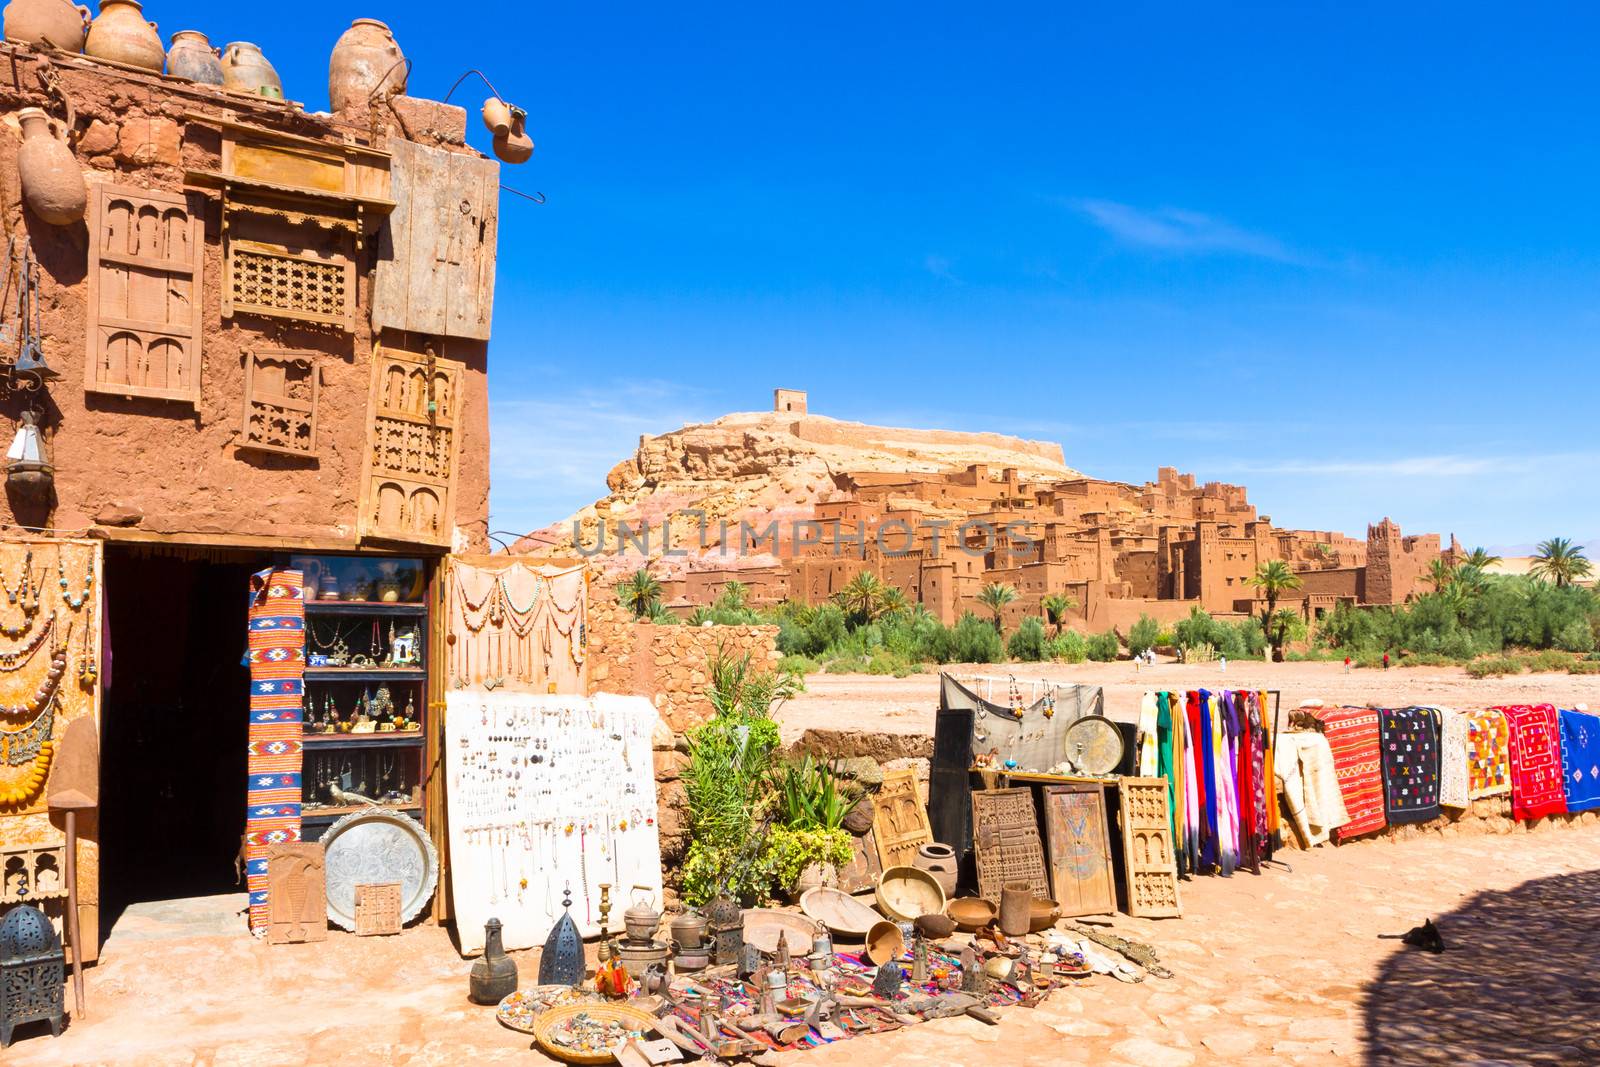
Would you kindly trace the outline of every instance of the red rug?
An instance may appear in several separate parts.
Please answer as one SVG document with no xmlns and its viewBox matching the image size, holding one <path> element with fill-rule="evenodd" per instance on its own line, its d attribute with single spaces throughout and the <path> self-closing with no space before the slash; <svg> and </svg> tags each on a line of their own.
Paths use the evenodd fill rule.
<svg viewBox="0 0 1600 1067">
<path fill-rule="evenodd" d="M 1566 811 L 1558 714 L 1552 705 L 1543 704 L 1535 706 L 1513 706 L 1498 708 L 1505 714 L 1510 734 L 1509 768 L 1512 786 L 1514 818 L 1528 820 Z"/>
<path fill-rule="evenodd" d="M 1383 829 L 1387 825 L 1381 765 L 1379 720 L 1377 710 L 1353 708 L 1311 708 L 1318 719 L 1332 751 L 1336 776 L 1349 817 L 1347 822 L 1335 831 L 1335 839 L 1342 841 Z"/>
</svg>

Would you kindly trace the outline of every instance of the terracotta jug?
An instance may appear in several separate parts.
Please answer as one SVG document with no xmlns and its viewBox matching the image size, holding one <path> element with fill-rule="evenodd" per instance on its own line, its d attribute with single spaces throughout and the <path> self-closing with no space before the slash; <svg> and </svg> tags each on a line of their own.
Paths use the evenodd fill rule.
<svg viewBox="0 0 1600 1067">
<path fill-rule="evenodd" d="M 947 844 L 931 843 L 920 847 L 914 861 L 914 866 L 932 875 L 945 893 L 947 900 L 954 897 L 958 872 L 956 854 Z"/>
<path fill-rule="evenodd" d="M 534 144 L 525 129 L 526 112 L 514 107 L 510 109 L 511 123 L 508 132 L 496 134 L 492 141 L 493 152 L 502 161 L 513 164 L 519 164 L 527 161 L 533 154 Z"/>
<path fill-rule="evenodd" d="M 329 73 L 329 96 L 331 109 L 336 112 L 365 104 L 379 88 L 404 92 L 408 73 L 403 54 L 387 25 L 377 19 L 357 18 L 338 40 L 331 55 Z"/>
<path fill-rule="evenodd" d="M 150 69 L 159 72 L 164 70 L 166 57 L 155 23 L 145 20 L 139 0 L 101 0 L 99 15 L 89 27 L 85 48 L 88 55 L 98 58 Z"/>
<path fill-rule="evenodd" d="M 82 172 L 66 142 L 54 134 L 47 114 L 42 109 L 22 108 L 18 113 L 24 139 L 18 154 L 18 166 L 25 203 L 38 217 L 53 225 L 68 225 L 83 219 L 87 204 L 87 191 Z"/>
<path fill-rule="evenodd" d="M 485 101 L 482 111 L 483 122 L 491 134 L 500 135 L 509 133 L 511 126 L 511 111 L 509 105 L 500 99 L 491 97 Z"/>
<path fill-rule="evenodd" d="M 277 72 L 255 44 L 247 42 L 233 42 L 226 46 L 222 59 L 223 81 L 224 86 L 271 99 L 282 100 L 284 96 L 282 84 Z"/>
<path fill-rule="evenodd" d="M 223 70 L 218 50 L 213 47 L 204 33 L 194 30 L 184 30 L 173 33 L 171 46 L 167 54 L 167 65 L 169 74 L 203 84 L 223 85 Z"/>
<path fill-rule="evenodd" d="M 48 46 L 72 53 L 82 52 L 91 16 L 88 6 L 70 4 L 67 0 L 11 0 L 4 9 L 4 36 L 6 40 L 38 46 Z"/>
</svg>

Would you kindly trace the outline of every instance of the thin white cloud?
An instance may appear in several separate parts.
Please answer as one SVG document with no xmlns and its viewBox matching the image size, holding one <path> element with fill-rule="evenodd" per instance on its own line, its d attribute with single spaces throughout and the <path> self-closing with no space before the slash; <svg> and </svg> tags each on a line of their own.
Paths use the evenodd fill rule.
<svg viewBox="0 0 1600 1067">
<path fill-rule="evenodd" d="M 1225 220 L 1191 210 L 1169 207 L 1146 209 L 1114 201 L 1099 199 L 1080 199 L 1071 202 L 1072 206 L 1098 227 L 1124 244 L 1174 254 L 1232 254 L 1294 264 L 1304 264 L 1307 260 L 1272 236 L 1243 229 Z"/>
<path fill-rule="evenodd" d="M 924 256 L 923 267 L 933 277 L 959 285 L 964 284 L 963 280 L 954 274 L 952 261 L 946 256 L 930 253 Z"/>
</svg>

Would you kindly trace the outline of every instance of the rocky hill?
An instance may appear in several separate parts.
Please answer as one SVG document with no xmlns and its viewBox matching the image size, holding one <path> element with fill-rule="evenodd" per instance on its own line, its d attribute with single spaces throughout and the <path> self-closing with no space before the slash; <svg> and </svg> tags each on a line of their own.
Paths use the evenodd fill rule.
<svg viewBox="0 0 1600 1067">
<path fill-rule="evenodd" d="M 812 517 L 814 506 L 836 491 L 835 474 L 961 471 L 973 464 L 986 464 L 996 471 L 1016 467 L 1025 479 L 1079 477 L 1065 462 L 1060 445 L 995 434 L 877 427 L 819 416 L 769 412 L 734 414 L 655 437 L 642 438 L 634 456 L 618 464 L 608 475 L 609 494 L 565 521 L 523 537 L 512 550 L 547 555 L 571 555 L 575 528 L 582 531 L 583 544 L 593 546 L 603 519 L 607 535 L 604 554 L 594 562 L 613 572 L 639 565 L 616 556 L 612 536 L 619 523 L 652 526 L 651 556 L 661 552 L 663 520 L 671 524 L 673 546 L 690 552 L 657 571 L 665 575 L 681 569 L 701 553 L 699 521 L 685 512 L 705 513 L 707 551 L 718 547 L 718 523 L 786 521 Z"/>
</svg>

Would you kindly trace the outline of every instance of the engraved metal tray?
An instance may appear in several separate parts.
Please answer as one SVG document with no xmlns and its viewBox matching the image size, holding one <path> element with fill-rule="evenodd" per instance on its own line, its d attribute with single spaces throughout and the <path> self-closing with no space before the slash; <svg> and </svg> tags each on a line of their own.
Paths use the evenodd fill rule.
<svg viewBox="0 0 1600 1067">
<path fill-rule="evenodd" d="M 329 919 L 343 929 L 355 932 L 355 889 L 360 884 L 398 882 L 401 886 L 401 923 L 407 923 L 419 915 L 432 899 L 438 879 L 437 853 L 423 826 L 409 816 L 376 808 L 370 808 L 347 815 L 333 824 L 320 840 L 325 850 L 326 893 Z"/>
</svg>

